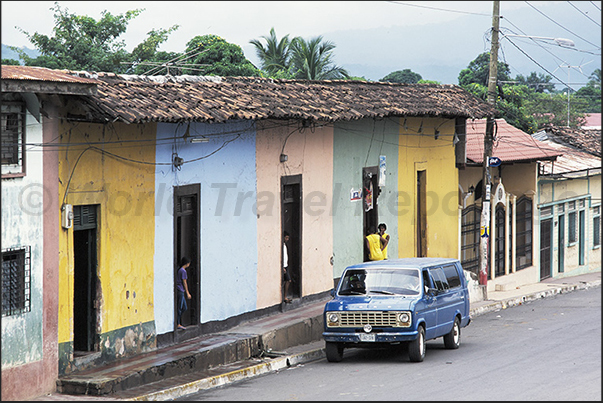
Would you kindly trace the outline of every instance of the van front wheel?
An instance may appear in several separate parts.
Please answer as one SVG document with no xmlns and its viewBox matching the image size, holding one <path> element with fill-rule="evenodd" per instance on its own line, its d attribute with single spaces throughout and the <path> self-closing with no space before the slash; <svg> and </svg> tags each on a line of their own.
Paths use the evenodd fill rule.
<svg viewBox="0 0 603 403">
<path fill-rule="evenodd" d="M 418 330 L 418 335 L 416 339 L 410 342 L 408 348 L 408 352 L 409 358 L 411 362 L 421 362 L 424 360 L 426 347 L 425 342 L 426 344 L 425 337 L 425 331 L 423 327 L 419 325 Z"/>
<path fill-rule="evenodd" d="M 330 342 L 324 342 L 327 344 L 325 345 L 326 355 L 327 361 L 332 362 L 338 362 L 342 361 L 344 348 L 340 343 Z"/>
<path fill-rule="evenodd" d="M 456 317 L 451 331 L 444 336 L 444 344 L 447 349 L 458 349 L 460 345 L 461 332 L 460 327 L 460 323 L 458 317 Z"/>
</svg>

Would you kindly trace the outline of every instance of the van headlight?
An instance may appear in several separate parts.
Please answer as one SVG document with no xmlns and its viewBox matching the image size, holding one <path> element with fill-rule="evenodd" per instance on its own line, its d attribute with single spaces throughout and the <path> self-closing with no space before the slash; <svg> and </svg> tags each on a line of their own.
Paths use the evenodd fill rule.
<svg viewBox="0 0 603 403">
<path fill-rule="evenodd" d="M 339 326 L 339 315 L 336 313 L 327 313 L 327 326 Z"/>
<path fill-rule="evenodd" d="M 398 325 L 401 326 L 406 327 L 410 326 L 411 322 L 411 316 L 409 312 L 401 312 L 397 315 Z"/>
</svg>

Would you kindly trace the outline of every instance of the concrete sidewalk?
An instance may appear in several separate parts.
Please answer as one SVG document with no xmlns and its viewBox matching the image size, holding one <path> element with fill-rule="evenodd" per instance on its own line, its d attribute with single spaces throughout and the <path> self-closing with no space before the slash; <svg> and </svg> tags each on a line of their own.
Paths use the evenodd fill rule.
<svg viewBox="0 0 603 403">
<path fill-rule="evenodd" d="M 224 332 L 204 336 L 105 366 L 62 377 L 57 382 L 59 393 L 41 396 L 32 400 L 170 400 L 203 390 L 259 375 L 277 371 L 325 357 L 324 346 L 322 339 L 322 311 L 328 298 L 299 306 L 278 314 L 243 323 Z M 509 290 L 488 292 L 488 300 L 471 303 L 471 316 L 473 317 L 563 293 L 601 286 L 601 271 L 581 275 L 557 279 L 548 279 L 538 283 L 513 288 Z"/>
</svg>

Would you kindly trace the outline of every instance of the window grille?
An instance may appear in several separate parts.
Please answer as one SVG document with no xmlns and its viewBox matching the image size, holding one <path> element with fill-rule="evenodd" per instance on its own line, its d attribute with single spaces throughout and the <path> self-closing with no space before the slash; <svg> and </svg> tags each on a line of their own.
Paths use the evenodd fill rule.
<svg viewBox="0 0 603 403">
<path fill-rule="evenodd" d="M 13 248 L 2 251 L 2 317 L 6 316 L 17 315 L 23 313 L 30 312 L 31 308 L 30 302 L 31 294 L 31 246 L 21 248 Z"/>
<path fill-rule="evenodd" d="M 461 262 L 463 268 L 476 274 L 479 274 L 479 257 L 480 235 L 480 228 L 481 210 L 474 205 L 464 208 L 462 214 L 461 243 Z"/>
<path fill-rule="evenodd" d="M 24 148 L 25 120 L 25 111 L 23 103 L 3 103 L 1 111 L 1 124 L 0 128 L 1 138 L 1 156 L 2 174 L 16 174 L 23 173 Z"/>
<path fill-rule="evenodd" d="M 532 265 L 532 261 L 532 200 L 526 196 L 522 196 L 517 202 L 516 211 L 516 269 L 522 269 Z"/>
<path fill-rule="evenodd" d="M 601 227 L 600 218 L 600 210 L 599 206 L 597 206 L 593 208 L 593 247 L 597 247 L 600 246 L 600 225 Z"/>
<path fill-rule="evenodd" d="M 573 211 L 569 213 L 568 218 L 568 244 L 572 244 L 577 242 L 576 231 L 576 225 L 577 215 L 576 211 Z"/>
</svg>

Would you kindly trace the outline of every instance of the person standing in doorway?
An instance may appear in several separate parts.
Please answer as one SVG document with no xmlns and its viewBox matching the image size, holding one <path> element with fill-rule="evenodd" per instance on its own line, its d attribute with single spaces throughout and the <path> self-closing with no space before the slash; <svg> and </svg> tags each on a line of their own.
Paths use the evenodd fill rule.
<svg viewBox="0 0 603 403">
<path fill-rule="evenodd" d="M 365 245 L 368 251 L 369 260 L 374 261 L 383 260 L 384 258 L 382 249 L 383 245 L 383 239 L 377 232 L 376 227 L 372 226 L 368 229 L 368 234 L 365 238 Z"/>
<path fill-rule="evenodd" d="M 382 244 L 383 242 L 382 249 L 383 259 L 388 259 L 387 247 L 390 239 L 390 235 L 385 232 L 387 228 L 385 223 L 380 223 L 378 226 L 378 232 L 380 236 L 382 239 Z"/>
<path fill-rule="evenodd" d="M 190 260 L 186 257 L 182 257 L 180 261 L 179 268 L 177 274 L 176 288 L 177 292 L 177 328 L 182 330 L 187 329 L 181 324 L 182 315 L 188 308 L 186 300 L 191 298 L 188 288 L 187 281 L 187 269 L 190 265 Z"/>
<path fill-rule="evenodd" d="M 293 301 L 288 296 L 288 292 L 289 286 L 291 282 L 291 278 L 289 270 L 289 266 L 288 253 L 287 243 L 290 238 L 288 231 L 284 231 L 283 253 L 283 277 L 284 285 L 283 290 L 284 288 L 283 301 L 286 303 L 290 303 Z"/>
</svg>

